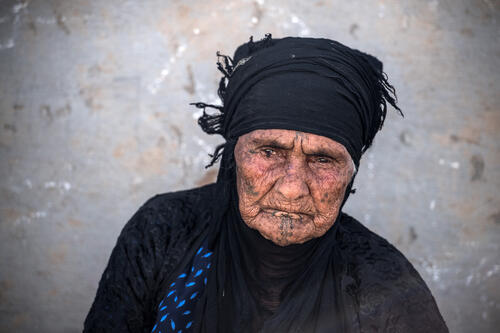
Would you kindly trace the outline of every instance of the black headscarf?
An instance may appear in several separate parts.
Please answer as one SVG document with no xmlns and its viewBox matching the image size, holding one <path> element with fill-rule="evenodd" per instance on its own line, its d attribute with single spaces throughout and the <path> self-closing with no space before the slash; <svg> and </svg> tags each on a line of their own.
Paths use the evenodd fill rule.
<svg viewBox="0 0 500 333">
<path fill-rule="evenodd" d="M 217 182 L 220 206 L 209 229 L 209 245 L 216 255 L 204 294 L 196 307 L 195 332 L 350 332 L 350 324 L 356 316 L 352 299 L 344 288 L 347 267 L 342 264 L 341 251 L 336 244 L 337 220 L 325 235 L 302 244 L 281 247 L 263 238 L 258 232 L 247 227 L 239 214 L 235 180 L 234 147 L 239 136 L 257 129 L 290 129 L 326 136 L 344 145 L 358 167 L 362 154 L 371 144 L 376 133 L 384 123 L 387 101 L 396 108 L 394 90 L 388 83 L 380 62 L 376 58 L 327 39 L 295 38 L 272 39 L 270 35 L 255 44 L 252 39 L 238 48 L 233 58 L 217 54 L 223 60 L 217 64 L 223 73 L 218 92 L 223 102 L 223 106 L 195 103 L 198 108 L 212 107 L 220 111 L 215 114 L 204 113 L 198 123 L 208 134 L 221 134 L 227 142 L 217 148 L 210 165 L 222 156 Z M 352 185 L 351 181 L 344 198 L 344 204 Z"/>
<path fill-rule="evenodd" d="M 325 39 L 289 37 L 281 39 L 273 39 L 267 34 L 266 38 L 256 43 L 251 39 L 236 50 L 234 58 L 218 54 L 224 61 L 217 64 L 224 75 L 220 82 L 218 92 L 224 106 L 209 105 L 204 103 L 194 103 L 198 108 L 212 107 L 218 109 L 220 113 L 214 115 L 205 113 L 198 121 L 204 131 L 210 134 L 220 134 L 227 140 L 236 138 L 255 129 L 268 129 L 272 128 L 297 130 L 328 137 L 344 145 L 358 167 L 363 152 L 370 147 L 377 132 L 382 126 L 387 112 L 387 101 L 400 112 L 395 102 L 395 90 L 388 82 L 381 62 L 372 56 L 350 48 L 335 41 Z M 221 152 L 222 146 L 216 151 L 213 162 L 217 159 Z"/>
</svg>

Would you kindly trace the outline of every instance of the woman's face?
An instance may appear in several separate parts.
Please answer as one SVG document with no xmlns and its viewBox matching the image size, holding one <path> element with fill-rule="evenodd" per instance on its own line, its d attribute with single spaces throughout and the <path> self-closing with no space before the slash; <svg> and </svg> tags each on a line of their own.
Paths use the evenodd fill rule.
<svg viewBox="0 0 500 333">
<path fill-rule="evenodd" d="M 347 187 L 354 173 L 354 163 L 344 146 L 326 137 L 292 130 L 271 129 L 269 130 L 256 130 L 240 137 L 235 147 L 235 158 L 237 169 L 237 189 L 239 197 L 239 209 L 244 222 L 251 228 L 258 230 L 262 236 L 281 246 L 302 243 L 325 234 L 336 220 Z"/>
</svg>

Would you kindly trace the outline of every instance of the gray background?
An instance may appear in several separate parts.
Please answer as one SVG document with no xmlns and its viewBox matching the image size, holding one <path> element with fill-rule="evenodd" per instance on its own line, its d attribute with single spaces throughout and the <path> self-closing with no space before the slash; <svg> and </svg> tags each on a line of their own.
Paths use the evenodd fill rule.
<svg viewBox="0 0 500 333">
<path fill-rule="evenodd" d="M 215 91 L 220 75 L 215 66 L 217 49 L 229 54 L 252 34 L 257 40 L 270 31 L 277 37 L 289 35 L 330 37 L 380 57 L 397 92 L 406 118 L 397 117 L 393 109 L 372 149 L 363 157 L 356 185 L 358 192 L 351 197 L 346 210 L 397 246 L 410 259 L 428 283 L 452 332 L 495 332 L 500 325 L 499 247 L 500 233 L 500 151 L 499 146 L 500 112 L 499 107 L 500 7 L 497 1 L 416 0 L 412 1 L 165 1 L 0 1 L 0 332 L 81 332 L 82 323 L 94 297 L 97 285 L 117 236 L 126 221 L 146 199 L 157 193 L 193 187 L 213 181 L 217 169 L 204 170 L 208 154 L 221 139 L 207 137 L 195 124 L 200 111 L 187 105 L 195 101 L 217 102 Z"/>
</svg>

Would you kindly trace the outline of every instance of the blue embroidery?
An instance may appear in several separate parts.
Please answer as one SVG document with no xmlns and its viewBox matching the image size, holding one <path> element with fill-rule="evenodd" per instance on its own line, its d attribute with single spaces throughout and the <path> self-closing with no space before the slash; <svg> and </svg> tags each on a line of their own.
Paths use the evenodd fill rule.
<svg viewBox="0 0 500 333">
<path fill-rule="evenodd" d="M 162 332 L 171 333 L 192 332 L 194 315 L 193 311 L 199 298 L 197 296 L 203 292 L 204 287 L 207 283 L 208 270 L 211 266 L 211 258 L 212 252 L 208 251 L 204 243 L 197 251 L 191 262 L 187 267 L 185 271 L 178 275 L 177 279 L 182 279 L 182 283 L 172 282 L 163 300 L 162 299 L 158 306 L 159 311 L 156 323 L 151 332 L 161 333 Z"/>
</svg>

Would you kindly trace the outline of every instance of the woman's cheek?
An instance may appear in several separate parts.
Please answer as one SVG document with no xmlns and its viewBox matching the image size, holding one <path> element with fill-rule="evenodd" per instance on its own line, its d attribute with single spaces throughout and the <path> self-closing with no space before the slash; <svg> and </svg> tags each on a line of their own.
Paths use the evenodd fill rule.
<svg viewBox="0 0 500 333">
<path fill-rule="evenodd" d="M 276 170 L 279 168 L 279 164 L 273 161 L 269 161 L 261 158 L 257 158 L 253 160 L 251 165 L 249 169 L 249 174 L 260 181 L 271 178 L 276 174 Z"/>
<path fill-rule="evenodd" d="M 319 210 L 328 210 L 333 208 L 332 205 L 339 201 L 342 201 L 345 188 L 347 184 L 345 183 L 345 179 L 337 174 L 331 173 L 326 173 L 316 178 L 315 183 L 315 190 L 316 196 L 315 201 L 318 202 L 322 209 Z"/>
<path fill-rule="evenodd" d="M 267 171 L 267 168 L 258 161 L 255 161 L 255 163 L 247 163 L 241 167 L 238 168 L 238 172 L 239 184 L 241 190 L 241 194 L 247 196 L 250 201 L 254 201 L 259 199 L 266 190 L 266 181 L 269 175 Z"/>
</svg>

